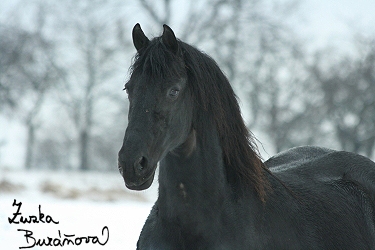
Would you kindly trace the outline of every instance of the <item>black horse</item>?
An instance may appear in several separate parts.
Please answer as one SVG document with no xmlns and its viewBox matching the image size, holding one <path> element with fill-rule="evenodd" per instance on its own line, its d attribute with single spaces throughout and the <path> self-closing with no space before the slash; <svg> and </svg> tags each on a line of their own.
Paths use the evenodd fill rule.
<svg viewBox="0 0 375 250">
<path fill-rule="evenodd" d="M 242 118 L 236 97 L 227 79 L 213 59 L 189 45 L 177 39 L 171 29 L 165 25 L 162 36 L 148 40 L 138 23 L 133 30 L 133 41 L 137 51 L 130 79 L 125 86 L 130 103 L 128 118 L 129 122 L 119 156 L 119 169 L 128 188 L 134 190 L 146 190 L 153 181 L 155 170 L 159 161 L 159 196 L 143 228 L 137 245 L 137 249 L 235 249 L 375 249 L 374 205 L 375 199 L 375 163 L 364 157 L 351 153 L 312 147 L 298 147 L 277 155 L 263 163 L 258 155 L 253 136 L 247 129 Z"/>
</svg>

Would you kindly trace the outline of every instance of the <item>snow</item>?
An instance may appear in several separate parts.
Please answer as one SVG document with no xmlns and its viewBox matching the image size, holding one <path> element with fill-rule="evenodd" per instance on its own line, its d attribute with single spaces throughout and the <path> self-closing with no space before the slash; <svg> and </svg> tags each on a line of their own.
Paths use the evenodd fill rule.
<svg viewBox="0 0 375 250">
<path fill-rule="evenodd" d="M 30 237 L 28 244 L 24 235 L 28 231 L 18 231 L 19 229 L 31 231 L 36 239 L 44 239 L 48 237 L 60 239 L 69 238 L 63 235 L 72 235 L 73 240 L 78 237 L 97 236 L 100 242 L 104 243 L 107 238 L 107 231 L 104 227 L 108 227 L 109 235 L 108 242 L 104 245 L 83 243 L 78 246 L 66 245 L 61 249 L 136 249 L 136 243 L 143 225 L 156 198 L 157 190 L 157 182 L 146 192 L 134 192 L 126 190 L 121 177 L 118 173 L 109 173 L 53 172 L 23 171 L 10 171 L 0 170 L 0 241 L 1 249 L 11 250 L 32 245 L 33 241 Z M 45 222 L 49 216 L 59 224 L 50 223 L 10 224 L 7 218 L 13 218 L 13 213 L 17 212 L 18 205 L 13 205 L 14 199 L 17 203 L 22 202 L 20 210 L 23 216 L 27 218 L 31 215 L 39 216 L 39 206 Z M 57 246 L 41 247 L 36 246 L 31 249 L 53 249 Z M 19 214 L 15 220 L 20 221 Z"/>
</svg>

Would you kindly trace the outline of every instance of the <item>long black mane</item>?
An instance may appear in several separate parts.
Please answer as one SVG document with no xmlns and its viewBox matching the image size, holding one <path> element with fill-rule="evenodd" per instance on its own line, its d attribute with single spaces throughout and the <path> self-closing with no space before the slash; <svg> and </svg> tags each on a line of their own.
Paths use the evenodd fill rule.
<svg viewBox="0 0 375 250">
<path fill-rule="evenodd" d="M 196 131 L 198 140 L 205 140 L 205 129 L 208 123 L 215 124 L 219 138 L 228 180 L 233 187 L 240 189 L 251 187 L 255 189 L 261 199 L 264 200 L 268 186 L 264 173 L 268 171 L 260 159 L 253 135 L 249 132 L 242 118 L 237 98 L 227 78 L 212 58 L 193 47 L 183 42 L 178 41 L 178 50 L 176 54 L 167 49 L 160 38 L 154 38 L 147 47 L 139 51 L 132 66 L 133 73 L 139 71 L 157 78 L 162 79 L 169 75 L 178 76 L 186 72 L 188 79 L 188 87 L 194 101 L 194 108 L 193 127 Z"/>
</svg>

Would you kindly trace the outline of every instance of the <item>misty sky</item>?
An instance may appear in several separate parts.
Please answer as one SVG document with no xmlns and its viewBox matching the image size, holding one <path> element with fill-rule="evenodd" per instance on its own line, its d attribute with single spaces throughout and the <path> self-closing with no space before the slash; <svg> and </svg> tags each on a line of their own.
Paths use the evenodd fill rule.
<svg viewBox="0 0 375 250">
<path fill-rule="evenodd" d="M 302 33 L 312 46 L 324 47 L 328 45 L 340 45 L 345 46 L 345 41 L 352 38 L 353 32 L 359 32 L 365 35 L 374 35 L 375 31 L 374 25 L 375 23 L 375 1 L 371 0 L 302 0 L 300 6 L 296 21 L 299 28 L 298 31 Z"/>
</svg>

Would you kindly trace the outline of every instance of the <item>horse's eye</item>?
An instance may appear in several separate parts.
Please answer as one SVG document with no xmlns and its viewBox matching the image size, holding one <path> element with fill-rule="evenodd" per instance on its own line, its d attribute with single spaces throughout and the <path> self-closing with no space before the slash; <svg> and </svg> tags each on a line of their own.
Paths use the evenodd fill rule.
<svg viewBox="0 0 375 250">
<path fill-rule="evenodd" d="M 179 94 L 179 90 L 177 89 L 171 89 L 169 93 L 169 96 L 172 98 L 177 98 L 177 97 Z"/>
</svg>

